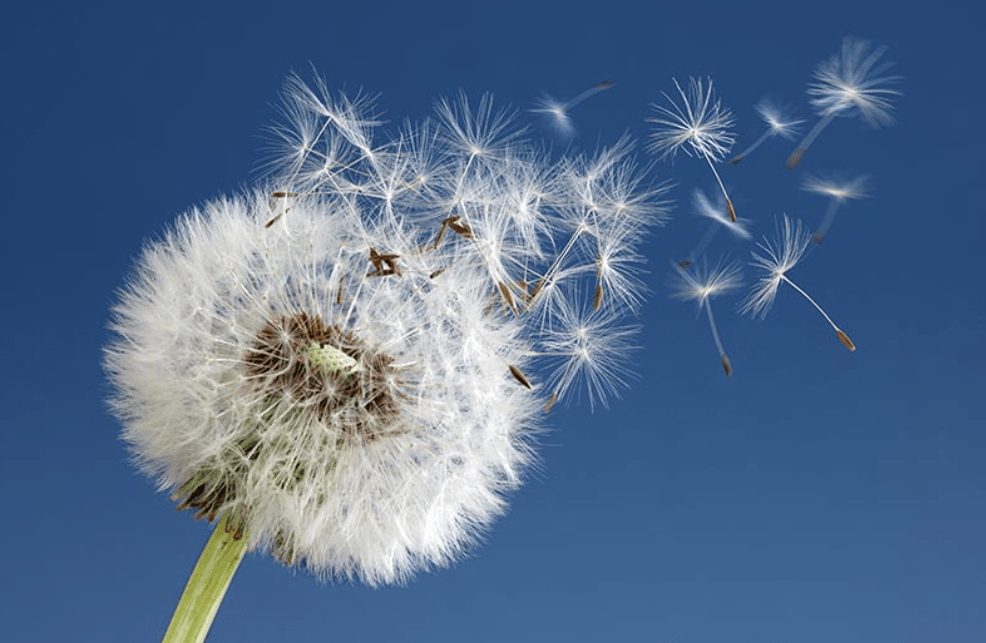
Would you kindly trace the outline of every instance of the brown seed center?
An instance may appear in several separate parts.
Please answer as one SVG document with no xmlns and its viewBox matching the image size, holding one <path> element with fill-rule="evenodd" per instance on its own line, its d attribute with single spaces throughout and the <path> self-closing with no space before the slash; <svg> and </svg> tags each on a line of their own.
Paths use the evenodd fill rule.
<svg viewBox="0 0 986 643">
<path fill-rule="evenodd" d="M 392 366 L 394 358 L 374 350 L 352 333 L 324 323 L 321 317 L 302 312 L 291 316 L 283 316 L 268 323 L 258 334 L 254 345 L 245 356 L 248 374 L 265 392 L 286 397 L 315 414 L 320 420 L 328 422 L 339 419 L 338 426 L 349 439 L 356 441 L 371 441 L 388 432 L 397 415 L 396 391 L 399 385 L 399 372 Z M 327 360 L 318 356 L 321 348 L 337 355 Z M 336 368 L 328 367 L 326 361 L 336 362 Z"/>
<path fill-rule="evenodd" d="M 244 358 L 247 374 L 266 406 L 252 431 L 228 444 L 216 461 L 207 462 L 172 495 L 180 510 L 191 508 L 197 510 L 196 518 L 206 517 L 212 522 L 224 508 L 243 500 L 243 485 L 250 476 L 250 470 L 257 462 L 268 462 L 278 448 L 278 443 L 303 441 L 314 449 L 336 449 L 367 444 L 401 431 L 397 422 L 399 391 L 403 388 L 401 374 L 393 365 L 393 358 L 374 349 L 354 334 L 324 323 L 319 316 L 298 313 L 273 319 L 262 328 Z M 284 436 L 275 441 L 264 436 L 268 429 L 279 421 L 311 426 L 302 415 L 306 413 L 336 430 L 316 435 Z M 309 471 L 311 463 L 289 458 L 292 463 L 288 470 L 278 470 L 273 473 L 285 491 L 315 472 Z M 289 544 L 283 542 L 283 552 L 289 552 Z"/>
</svg>

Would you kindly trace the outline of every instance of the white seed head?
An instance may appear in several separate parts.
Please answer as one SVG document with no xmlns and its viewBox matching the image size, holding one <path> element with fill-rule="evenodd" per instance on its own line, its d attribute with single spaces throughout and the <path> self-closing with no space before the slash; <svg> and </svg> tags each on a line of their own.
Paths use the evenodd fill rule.
<svg viewBox="0 0 986 643">
<path fill-rule="evenodd" d="M 765 272 L 741 305 L 740 310 L 742 314 L 765 317 L 776 297 L 779 287 L 787 272 L 797 265 L 808 251 L 811 245 L 812 233 L 798 221 L 793 221 L 785 214 L 776 230 L 774 240 L 765 238 L 758 246 L 763 254 L 753 251 L 751 265 Z"/>
<path fill-rule="evenodd" d="M 804 119 L 794 118 L 787 109 L 780 106 L 769 97 L 765 97 L 755 104 L 754 108 L 764 123 L 768 125 L 771 136 L 780 136 L 786 139 L 792 140 L 799 130 L 799 125 L 804 123 Z"/>
<path fill-rule="evenodd" d="M 752 221 L 745 218 L 739 218 L 735 221 L 731 221 L 728 215 L 725 199 L 720 195 L 715 200 L 715 204 L 701 189 L 694 189 L 693 197 L 694 212 L 700 216 L 716 221 L 724 228 L 736 237 L 743 240 L 749 240 L 752 236 L 748 229 Z"/>
<path fill-rule="evenodd" d="M 681 101 L 680 106 L 674 98 L 665 94 L 666 100 L 670 107 L 656 104 L 652 105 L 658 116 L 646 119 L 656 125 L 651 135 L 650 151 L 662 159 L 673 158 L 680 148 L 687 154 L 708 158 L 710 163 L 720 161 L 728 153 L 735 141 L 735 137 L 731 130 L 735 120 L 732 114 L 715 95 L 712 80 L 690 77 L 687 92 L 673 79 Z"/>
<path fill-rule="evenodd" d="M 530 437 L 542 403 L 516 382 L 506 364 L 523 366 L 530 349 L 518 321 L 487 313 L 488 293 L 483 271 L 461 262 L 446 267 L 447 280 L 432 280 L 410 269 L 417 260 L 408 251 L 404 276 L 370 277 L 367 242 L 333 215 L 335 205 L 318 199 L 294 202 L 289 226 L 264 227 L 269 198 L 261 194 L 210 203 L 182 218 L 164 239 L 147 247 L 113 314 L 114 339 L 106 350 L 106 365 L 116 390 L 112 403 L 125 424 L 124 437 L 141 468 L 193 509 L 211 518 L 230 510 L 246 516 L 252 545 L 266 548 L 286 563 L 302 564 L 324 577 L 359 578 L 370 584 L 402 582 L 417 568 L 449 563 L 505 508 L 503 492 L 517 485 L 530 455 Z M 336 290 L 342 275 L 347 286 L 342 305 L 337 304 Z M 394 236 L 392 245 L 406 250 L 407 241 Z"/>
<path fill-rule="evenodd" d="M 677 299 L 688 300 L 695 300 L 699 310 L 711 299 L 735 290 L 742 286 L 743 280 L 740 266 L 736 262 L 720 260 L 710 266 L 706 261 L 702 261 L 695 267 L 690 266 L 685 269 L 675 266 L 673 273 L 675 278 L 672 296 Z"/>
<path fill-rule="evenodd" d="M 869 190 L 869 176 L 861 175 L 851 179 L 844 179 L 836 177 L 808 174 L 802 181 L 802 189 L 808 192 L 825 196 L 837 201 L 843 201 L 871 197 Z"/>
<path fill-rule="evenodd" d="M 505 508 L 504 493 L 520 483 L 545 401 L 560 400 L 576 381 L 586 385 L 592 403 L 614 393 L 626 378 L 632 326 L 621 321 L 640 301 L 638 245 L 650 226 L 665 220 L 664 187 L 642 187 L 628 138 L 590 158 L 565 157 L 555 162 L 523 140 L 486 97 L 472 110 L 465 98 L 437 103 L 438 119 L 406 127 L 381 144 L 369 99 L 334 96 L 320 80 L 313 90 L 293 77 L 286 88 L 288 125 L 272 129 L 280 141 L 273 182 L 250 195 L 215 201 L 182 217 L 163 239 L 146 247 L 112 314 L 112 338 L 104 362 L 115 390 L 111 400 L 136 463 L 185 507 L 212 521 L 228 511 L 246 519 L 251 547 L 267 549 L 284 563 L 303 565 L 323 578 L 360 579 L 369 584 L 404 582 L 415 570 L 446 564 L 458 557 Z M 590 308 L 584 304 L 586 290 L 606 293 Z M 544 376 L 533 357 L 545 356 L 551 370 Z"/>
<path fill-rule="evenodd" d="M 846 37 L 843 41 L 840 51 L 818 65 L 813 73 L 814 81 L 808 85 L 809 101 L 819 114 L 851 117 L 859 116 L 868 124 L 874 127 L 893 123 L 893 98 L 901 93 L 890 86 L 899 82 L 901 77 L 885 73 L 894 65 L 886 62 L 877 64 L 887 48 L 883 46 L 874 48 L 869 41 Z"/>
</svg>

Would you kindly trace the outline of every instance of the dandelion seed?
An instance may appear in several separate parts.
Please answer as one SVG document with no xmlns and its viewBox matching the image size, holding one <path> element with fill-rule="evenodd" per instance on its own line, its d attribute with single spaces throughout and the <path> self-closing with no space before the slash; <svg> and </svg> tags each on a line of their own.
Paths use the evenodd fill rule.
<svg viewBox="0 0 986 643">
<path fill-rule="evenodd" d="M 572 192 L 577 197 L 568 207 L 568 216 L 560 220 L 570 229 L 570 237 L 543 278 L 548 278 L 536 285 L 531 301 L 543 309 L 549 298 L 533 299 L 542 289 L 569 280 L 576 280 L 583 273 L 581 264 L 589 257 L 594 257 L 596 286 L 601 286 L 598 303 L 601 307 L 610 306 L 636 311 L 646 289 L 636 276 L 645 258 L 636 250 L 651 226 L 663 224 L 667 218 L 667 204 L 663 199 L 669 188 L 669 184 L 643 185 L 633 163 L 628 158 L 632 141 L 624 136 L 613 146 L 604 149 L 592 157 L 570 160 L 556 181 L 557 189 L 565 193 Z"/>
<path fill-rule="evenodd" d="M 473 232 L 471 227 L 467 224 L 457 222 L 459 217 L 455 217 L 454 220 L 450 221 L 448 225 L 454 232 L 468 239 L 473 238 Z"/>
<path fill-rule="evenodd" d="M 533 389 L 532 385 L 528 379 L 523 373 L 520 369 L 513 365 L 509 365 L 509 369 L 514 378 L 524 386 L 529 389 Z"/>
<path fill-rule="evenodd" d="M 768 126 L 766 130 L 749 146 L 742 152 L 735 156 L 729 161 L 729 165 L 736 165 L 768 139 L 777 136 L 792 140 L 799 129 L 799 125 L 805 120 L 793 118 L 786 110 L 779 107 L 769 98 L 764 98 L 753 106 L 760 117 Z"/>
<path fill-rule="evenodd" d="M 841 342 L 850 350 L 854 351 L 855 347 L 846 334 L 832 320 L 819 304 L 785 275 L 806 255 L 811 243 L 811 233 L 798 222 L 794 223 L 784 214 L 782 223 L 773 242 L 766 238 L 758 246 L 764 254 L 752 252 L 753 260 L 750 264 L 768 273 L 762 277 L 743 303 L 740 310 L 744 314 L 765 317 L 773 303 L 782 282 L 786 282 L 809 301 L 822 315 L 835 331 Z"/>
<path fill-rule="evenodd" d="M 663 94 L 670 104 L 670 108 L 659 105 L 651 105 L 659 115 L 646 120 L 655 124 L 655 130 L 651 135 L 651 143 L 648 149 L 662 159 L 673 158 L 679 149 L 683 149 L 686 154 L 699 156 L 705 159 L 713 173 L 725 199 L 726 207 L 731 221 L 736 221 L 736 214 L 731 201 L 714 164 L 721 162 L 736 140 L 730 129 L 735 122 L 730 110 L 722 106 L 720 99 L 715 97 L 712 80 L 690 77 L 688 93 L 673 79 L 682 101 L 680 107 L 672 96 Z"/>
<path fill-rule="evenodd" d="M 553 327 L 544 329 L 545 340 L 542 346 L 542 354 L 558 363 L 548 379 L 547 386 L 556 394 L 556 401 L 564 398 L 569 390 L 575 386 L 576 391 L 587 390 L 591 409 L 597 402 L 606 407 L 608 398 L 617 396 L 620 390 L 627 386 L 627 372 L 621 363 L 634 348 L 633 339 L 638 329 L 634 326 L 620 324 L 618 317 L 605 307 L 598 311 L 591 311 L 591 304 L 577 308 L 573 306 L 565 308 L 556 320 Z"/>
<path fill-rule="evenodd" d="M 752 223 L 748 219 L 739 218 L 735 221 L 731 221 L 724 213 L 725 209 L 723 198 L 719 198 L 717 203 L 713 204 L 712 200 L 701 190 L 696 189 L 693 193 L 694 212 L 698 215 L 712 220 L 699 242 L 686 258 L 677 264 L 681 268 L 686 268 L 694 263 L 697 259 L 701 257 L 719 229 L 725 229 L 741 240 L 747 240 L 752 237 L 747 227 Z"/>
<path fill-rule="evenodd" d="M 535 102 L 535 107 L 528 111 L 544 116 L 559 137 L 563 139 L 570 139 L 575 135 L 576 129 L 569 112 L 577 105 L 594 95 L 615 85 L 614 81 L 603 81 L 588 89 L 566 102 L 560 102 L 545 94 Z"/>
<path fill-rule="evenodd" d="M 901 93 L 890 86 L 900 81 L 900 77 L 886 74 L 892 63 L 877 63 L 887 49 L 884 45 L 873 49 L 869 41 L 846 37 L 839 52 L 817 66 L 813 73 L 814 82 L 808 84 L 809 101 L 821 117 L 790 156 L 785 167 L 795 169 L 812 143 L 835 117 L 859 117 L 872 128 L 892 124 L 893 97 Z"/>
<path fill-rule="evenodd" d="M 597 284 L 594 295 L 593 304 L 593 310 L 598 311 L 602 304 L 604 290 L 602 284 Z"/>
<path fill-rule="evenodd" d="M 503 301 L 515 315 L 518 314 L 518 310 L 514 302 L 508 285 L 502 282 L 498 286 L 501 296 Z"/>
<path fill-rule="evenodd" d="M 696 301 L 699 311 L 706 310 L 712 335 L 727 377 L 731 375 L 732 368 L 722 344 L 711 307 L 711 299 L 739 288 L 743 284 L 739 265 L 734 262 L 725 262 L 721 260 L 710 269 L 704 261 L 696 270 L 675 269 L 674 273 L 677 279 L 677 284 L 672 296 L 679 299 Z"/>
<path fill-rule="evenodd" d="M 544 409 L 544 413 L 546 414 L 550 412 L 554 405 L 557 400 L 557 393 L 552 393 L 547 402 Z"/>
<path fill-rule="evenodd" d="M 812 175 L 806 177 L 802 185 L 802 189 L 808 192 L 829 197 L 830 203 L 813 237 L 813 242 L 818 245 L 823 242 L 835 218 L 837 212 L 844 201 L 865 198 L 872 196 L 867 192 L 869 177 L 864 175 L 845 181 Z"/>
</svg>

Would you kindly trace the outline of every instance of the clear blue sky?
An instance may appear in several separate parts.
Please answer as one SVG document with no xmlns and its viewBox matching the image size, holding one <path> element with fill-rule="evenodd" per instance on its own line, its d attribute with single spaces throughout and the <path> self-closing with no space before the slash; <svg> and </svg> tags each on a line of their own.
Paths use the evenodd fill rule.
<svg viewBox="0 0 986 643">
<path fill-rule="evenodd" d="M 580 148 L 613 141 L 626 130 L 643 140 L 649 104 L 689 75 L 710 75 L 737 119 L 741 147 L 761 131 L 752 105 L 767 92 L 809 114 L 804 89 L 812 68 L 850 34 L 885 44 L 903 79 L 895 127 L 870 131 L 854 120 L 839 119 L 822 134 L 797 172 L 782 168 L 791 144 L 771 141 L 738 167 L 721 169 L 738 211 L 765 234 L 782 211 L 812 223 L 822 217 L 826 200 L 797 190 L 801 171 L 871 174 L 875 198 L 853 202 L 839 214 L 828 240 L 791 273 L 849 331 L 859 350 L 846 352 L 811 306 L 785 288 L 765 321 L 736 316 L 737 299 L 716 299 L 716 312 L 735 373 L 725 379 L 705 323 L 691 305 L 668 299 L 669 261 L 688 251 L 705 229 L 690 212 L 690 190 L 715 188 L 705 164 L 687 157 L 654 167 L 654 177 L 676 181 L 674 220 L 647 244 L 652 297 L 642 311 L 636 385 L 608 409 L 562 408 L 552 414 L 540 465 L 483 544 L 453 568 L 423 575 L 405 588 L 373 590 L 347 584 L 323 586 L 258 554 L 244 560 L 208 641 L 653 641 L 659 643 L 969 643 L 986 640 L 986 436 L 984 432 L 983 143 L 980 25 L 964 3 L 945 1 L 887 12 L 874 0 L 820 3 L 300 2 L 273 3 L 26 3 L 6 9 L 0 35 L 3 227 L 0 257 L 6 302 L 0 322 L 7 344 L 0 368 L 5 416 L 0 433 L 4 511 L 0 621 L 8 641 L 152 641 L 161 638 L 183 585 L 209 533 L 132 469 L 104 400 L 109 388 L 99 367 L 109 304 L 145 240 L 160 234 L 180 211 L 253 181 L 285 74 L 315 67 L 333 87 L 377 93 L 388 119 L 423 118 L 440 95 L 492 91 L 500 104 L 528 108 L 541 92 L 570 97 L 606 78 L 618 83 L 574 110 Z M 748 259 L 750 247 L 718 236 L 708 252 Z"/>
</svg>

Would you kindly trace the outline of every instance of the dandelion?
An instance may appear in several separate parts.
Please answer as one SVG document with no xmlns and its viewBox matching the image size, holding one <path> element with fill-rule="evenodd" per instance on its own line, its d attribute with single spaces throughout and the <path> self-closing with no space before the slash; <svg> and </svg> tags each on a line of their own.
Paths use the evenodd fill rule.
<svg viewBox="0 0 986 643">
<path fill-rule="evenodd" d="M 636 349 L 634 338 L 639 329 L 635 326 L 622 326 L 610 308 L 601 313 L 584 304 L 575 304 L 564 308 L 561 323 L 542 331 L 545 337 L 542 354 L 558 363 L 545 385 L 552 391 L 549 406 L 566 396 L 570 388 L 587 391 L 591 409 L 599 403 L 606 407 L 609 398 L 618 396 L 620 389 L 628 386 L 628 379 L 631 375 L 624 366 L 627 355 Z"/>
<path fill-rule="evenodd" d="M 248 548 L 266 549 L 286 564 L 304 565 L 317 576 L 361 579 L 371 585 L 404 582 L 416 567 L 448 564 L 504 507 L 500 493 L 516 485 L 529 458 L 532 402 L 516 383 L 508 369 L 525 367 L 530 351 L 517 321 L 486 314 L 488 295 L 483 272 L 459 263 L 445 267 L 444 280 L 429 281 L 408 242 L 392 239 L 404 262 L 402 276 L 379 276 L 366 241 L 324 211 L 332 206 L 316 200 L 294 204 L 290 226 L 264 227 L 267 195 L 257 194 L 210 203 L 180 220 L 166 238 L 147 249 L 113 313 L 116 338 L 107 350 L 107 366 L 117 390 L 113 404 L 125 424 L 124 435 L 142 469 L 202 517 L 233 516 L 248 525 Z"/>
<path fill-rule="evenodd" d="M 652 105 L 659 115 L 646 120 L 655 124 L 656 130 L 652 132 L 649 150 L 661 159 L 673 158 L 679 149 L 683 149 L 686 154 L 700 156 L 707 161 L 723 194 L 731 222 L 736 220 L 735 210 L 714 164 L 720 162 L 736 141 L 730 130 L 734 122 L 733 115 L 714 94 L 712 81 L 691 77 L 689 81 L 688 93 L 673 79 L 682 100 L 681 106 L 670 96 L 663 94 L 672 107 Z"/>
<path fill-rule="evenodd" d="M 714 341 L 727 377 L 731 375 L 731 364 L 721 342 L 711 305 L 712 298 L 739 288 L 743 284 L 739 265 L 734 262 L 720 262 L 710 268 L 703 262 L 696 270 L 684 270 L 680 268 L 674 271 L 677 278 L 677 286 L 672 296 L 684 300 L 696 300 L 699 311 L 705 309 Z"/>
<path fill-rule="evenodd" d="M 703 191 L 696 189 L 693 193 L 694 212 L 698 215 L 712 220 L 704 234 L 696 246 L 685 259 L 678 263 L 678 267 L 683 269 L 688 267 L 696 261 L 703 253 L 718 231 L 722 228 L 726 229 L 737 238 L 743 240 L 748 240 L 752 237 L 747 227 L 752 223 L 748 219 L 739 218 L 735 221 L 730 221 L 724 214 L 724 202 L 720 196 L 719 202 L 713 205 L 712 201 Z"/>
<path fill-rule="evenodd" d="M 607 80 L 601 82 L 586 90 L 566 102 L 560 102 L 546 94 L 537 100 L 534 108 L 528 110 L 533 113 L 543 115 L 561 139 L 570 139 L 575 135 L 576 129 L 569 112 L 577 105 L 594 95 L 615 85 L 615 81 Z"/>
<path fill-rule="evenodd" d="M 808 192 L 829 197 L 830 202 L 821 222 L 813 236 L 813 242 L 818 245 L 823 242 L 828 231 L 834 221 L 836 213 L 842 203 L 848 200 L 865 198 L 871 196 L 867 191 L 868 176 L 863 175 L 850 180 L 844 181 L 812 175 L 805 178 L 802 185 L 802 189 Z"/>
<path fill-rule="evenodd" d="M 736 165 L 768 139 L 777 136 L 787 139 L 792 140 L 799 129 L 799 125 L 805 120 L 793 118 L 786 110 L 779 107 L 769 98 L 764 98 L 753 106 L 760 117 L 769 127 L 748 147 L 729 161 L 730 165 Z"/>
<path fill-rule="evenodd" d="M 358 580 L 372 586 L 404 583 L 418 570 L 445 566 L 464 554 L 506 506 L 505 494 L 518 487 L 531 460 L 541 412 L 584 383 L 592 403 L 602 402 L 628 379 L 626 361 L 634 326 L 622 320 L 633 308 L 638 256 L 634 248 L 647 226 L 662 221 L 661 189 L 641 189 L 628 138 L 591 158 L 567 157 L 555 163 L 524 141 L 486 97 L 473 109 L 465 98 L 438 103 L 438 119 L 406 127 L 381 142 L 372 103 L 333 95 L 321 81 L 312 89 L 292 77 L 286 92 L 288 124 L 272 130 L 281 139 L 276 174 L 253 192 L 208 203 L 182 216 L 164 238 L 147 246 L 113 310 L 105 366 L 115 390 L 111 400 L 136 463 L 184 509 L 218 524 L 181 599 L 165 641 L 203 638 L 244 551 L 265 551 L 287 566 L 303 567 L 322 579 Z M 585 306 L 585 285 L 594 281 L 613 292 Z M 638 227 L 633 236 L 619 231 L 628 220 Z"/>
<path fill-rule="evenodd" d="M 782 282 L 786 282 L 809 301 L 822 315 L 836 332 L 839 339 L 852 352 L 856 348 L 848 336 L 839 328 L 819 305 L 803 290 L 787 277 L 786 273 L 796 266 L 805 255 L 811 245 L 811 233 L 798 222 L 794 223 L 784 214 L 782 225 L 773 241 L 766 238 L 758 246 L 765 254 L 754 252 L 751 264 L 767 273 L 762 277 L 741 306 L 741 313 L 764 317 L 772 305 Z"/>
<path fill-rule="evenodd" d="M 809 147 L 826 126 L 836 117 L 859 117 L 870 126 L 877 127 L 892 124 L 893 97 L 901 93 L 890 86 L 900 81 L 900 77 L 886 74 L 892 63 L 886 62 L 876 65 L 888 48 L 881 46 L 873 49 L 869 41 L 848 37 L 843 40 L 841 51 L 818 65 L 813 73 L 814 81 L 808 85 L 809 101 L 821 117 L 786 161 L 788 170 L 796 168 Z"/>
</svg>

